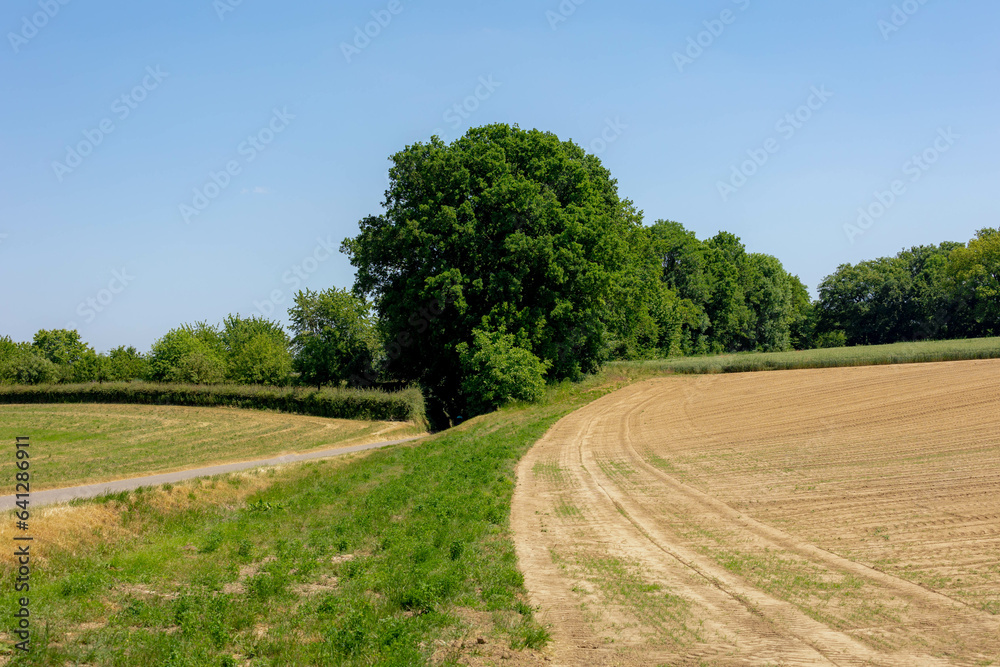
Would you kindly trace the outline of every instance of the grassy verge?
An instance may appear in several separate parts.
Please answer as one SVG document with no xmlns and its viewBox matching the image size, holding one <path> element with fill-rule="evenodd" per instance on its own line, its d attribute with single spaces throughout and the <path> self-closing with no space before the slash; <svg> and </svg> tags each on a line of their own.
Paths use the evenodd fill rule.
<svg viewBox="0 0 1000 667">
<path fill-rule="evenodd" d="M 245 460 L 380 441 L 400 439 L 424 433 L 424 427 L 405 422 L 369 422 L 357 420 L 340 420 L 257 411 L 219 408 L 195 408 L 170 406 L 53 404 L 0 406 L 0 442 L 13 442 L 17 435 L 31 434 L 33 441 L 33 490 L 65 487 Z M 11 457 L 0 458 L 0 479 L 14 480 L 15 460 Z"/>
<path fill-rule="evenodd" d="M 899 364 L 1000 358 L 1000 338 L 901 343 L 891 345 L 839 348 L 775 353 L 754 353 L 660 360 L 644 362 L 618 362 L 609 366 L 621 370 L 642 370 L 655 373 L 700 374 L 725 373 Z"/>
<path fill-rule="evenodd" d="M 350 460 L 291 466 L 266 473 L 199 482 L 43 511 L 33 519 L 37 537 L 31 593 L 36 645 L 32 654 L 12 656 L 11 665 L 76 664 L 127 665 L 296 665 L 317 664 L 378 665 L 457 664 L 460 657 L 499 662 L 507 650 L 539 648 L 548 638 L 528 608 L 508 524 L 516 462 L 559 418 L 632 380 L 607 374 L 582 384 L 552 387 L 542 404 L 512 407 L 477 419 L 414 446 L 393 447 Z M 0 540 L 10 540 L 10 521 L 0 524 Z M 14 613 L 12 595 L 6 595 L 2 614 Z M 12 565 L 5 559 L 3 575 L 10 582 Z"/>
<path fill-rule="evenodd" d="M 221 406 L 267 410 L 332 418 L 377 421 L 410 421 L 420 423 L 425 421 L 424 400 L 419 390 L 413 389 L 392 393 L 370 390 L 331 388 L 321 389 L 226 385 L 190 385 L 143 383 L 93 383 L 73 385 L 0 385 L 0 404 L 59 403 L 90 403 L 164 405 L 205 407 Z"/>
</svg>

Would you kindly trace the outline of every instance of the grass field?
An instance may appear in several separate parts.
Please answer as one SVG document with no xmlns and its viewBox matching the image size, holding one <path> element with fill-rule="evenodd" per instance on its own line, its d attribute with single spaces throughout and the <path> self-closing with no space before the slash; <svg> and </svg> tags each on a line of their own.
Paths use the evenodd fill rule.
<svg viewBox="0 0 1000 667">
<path fill-rule="evenodd" d="M 0 405 L 0 442 L 13 442 L 15 436 L 29 434 L 33 438 L 33 490 L 65 487 L 205 466 L 225 462 L 257 459 L 282 454 L 397 439 L 420 434 L 425 429 L 405 422 L 371 422 L 333 419 L 229 408 L 193 408 L 164 406 L 59 404 L 55 405 Z M 8 457 L 0 463 L 0 475 L 13 480 L 15 459 Z"/>
<path fill-rule="evenodd" d="M 388 665 L 498 663 L 507 655 L 527 656 L 546 642 L 547 631 L 535 622 L 526 598 L 508 524 L 516 463 L 555 421 L 577 408 L 631 382 L 630 378 L 603 376 L 578 385 L 554 386 L 543 403 L 504 409 L 412 446 L 399 446 L 340 461 L 288 466 L 264 473 L 237 475 L 39 511 L 31 518 L 38 545 L 32 578 L 32 615 L 36 620 L 37 650 L 28 656 L 12 656 L 12 665 L 90 664 L 111 665 Z M 12 523 L 0 523 L 0 541 L 11 542 Z M 103 420 L 94 414 L 84 430 L 99 430 Z M 13 613 L 12 598 L 6 595 L 2 614 Z M 3 560 L 3 577 L 10 579 L 10 560 Z"/>
<path fill-rule="evenodd" d="M 610 365 L 611 368 L 639 369 L 648 372 L 687 374 L 706 374 L 859 366 L 937 362 L 1000 358 L 1000 337 L 979 339 L 901 343 L 889 345 L 839 348 L 771 353 L 748 353 L 700 357 L 693 357 L 643 362 L 618 362 Z"/>
</svg>

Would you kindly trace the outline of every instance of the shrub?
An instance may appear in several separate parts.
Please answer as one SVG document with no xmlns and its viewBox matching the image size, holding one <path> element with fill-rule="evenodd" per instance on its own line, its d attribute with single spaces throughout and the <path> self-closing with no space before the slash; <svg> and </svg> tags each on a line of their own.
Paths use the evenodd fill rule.
<svg viewBox="0 0 1000 667">
<path fill-rule="evenodd" d="M 29 349 L 20 347 L 0 362 L 0 377 L 3 381 L 29 385 L 33 385 L 56 382 L 60 378 L 57 366 L 49 360 Z"/>
<path fill-rule="evenodd" d="M 822 349 L 846 347 L 847 343 L 847 334 L 842 330 L 836 330 L 820 334 L 817 338 L 817 347 Z"/>
<path fill-rule="evenodd" d="M 172 330 L 154 343 L 151 350 L 149 364 L 149 379 L 156 381 L 182 381 L 203 383 L 220 382 L 226 378 L 225 361 L 226 352 L 217 329 L 202 323 L 193 326 L 187 325 Z"/>
<path fill-rule="evenodd" d="M 473 345 L 461 344 L 459 350 L 465 376 L 462 387 L 470 410 L 476 413 L 484 413 L 510 402 L 518 400 L 532 402 L 541 399 L 545 386 L 545 375 L 551 363 L 543 361 L 526 349 L 517 345 L 514 337 L 502 328 L 498 331 L 473 330 Z"/>
<path fill-rule="evenodd" d="M 182 356 L 175 365 L 171 367 L 167 379 L 173 382 L 200 384 L 220 384 L 226 380 L 226 367 L 224 361 L 207 350 L 197 349 Z"/>
</svg>

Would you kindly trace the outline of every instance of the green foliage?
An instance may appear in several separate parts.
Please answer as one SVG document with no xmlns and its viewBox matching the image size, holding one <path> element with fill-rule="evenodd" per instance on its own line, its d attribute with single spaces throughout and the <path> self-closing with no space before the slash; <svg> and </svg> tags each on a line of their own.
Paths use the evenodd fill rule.
<svg viewBox="0 0 1000 667">
<path fill-rule="evenodd" d="M 540 360 L 528 350 L 518 345 L 514 336 L 501 329 L 497 331 L 474 329 L 472 346 L 462 342 L 458 348 L 465 377 L 462 386 L 469 407 L 475 415 L 486 412 L 514 401 L 532 402 L 541 399 L 545 389 L 545 376 L 550 362 Z"/>
<path fill-rule="evenodd" d="M 230 315 L 224 320 L 220 334 L 221 340 L 227 352 L 228 380 L 240 384 L 250 384 L 283 385 L 288 383 L 292 368 L 292 360 L 289 337 L 279 323 L 256 317 L 243 319 L 238 315 Z"/>
<path fill-rule="evenodd" d="M 293 344 L 295 352 L 294 365 L 304 383 L 319 387 L 329 384 L 336 385 L 367 374 L 372 367 L 377 337 L 368 302 L 345 290 L 333 288 L 321 292 L 301 291 L 295 296 L 295 304 L 289 311 L 293 334 Z"/>
<path fill-rule="evenodd" d="M 11 356 L 19 350 L 19 345 L 12 340 L 9 336 L 2 336 L 0 339 L 0 366 Z"/>
<path fill-rule="evenodd" d="M 661 283 L 677 298 L 676 308 L 678 331 L 668 348 L 661 348 L 664 357 L 682 354 L 706 353 L 711 347 L 707 334 L 711 324 L 705 309 L 712 295 L 711 279 L 708 270 L 707 249 L 696 237 L 694 233 L 686 230 L 679 222 L 659 220 L 648 229 L 651 242 L 650 251 L 660 268 Z"/>
<path fill-rule="evenodd" d="M 121 346 L 112 350 L 108 354 L 108 381 L 122 382 L 142 379 L 148 376 L 149 370 L 149 361 L 133 347 Z"/>
<path fill-rule="evenodd" d="M 218 330 L 202 322 L 195 325 L 184 325 L 169 332 L 153 344 L 150 355 L 149 368 L 149 379 L 160 382 L 179 382 L 211 384 L 223 382 L 227 376 L 226 359 L 227 353 Z"/>
<path fill-rule="evenodd" d="M 813 348 L 815 344 L 817 311 L 816 307 L 811 298 L 806 287 L 797 276 L 790 276 L 792 293 L 791 318 L 789 325 L 790 344 L 794 350 L 804 350 Z"/>
<path fill-rule="evenodd" d="M 847 335 L 843 330 L 825 331 L 817 337 L 815 347 L 819 349 L 839 348 L 847 346 Z"/>
<path fill-rule="evenodd" d="M 609 335 L 608 356 L 612 359 L 631 359 L 652 358 L 680 353 L 681 327 L 684 317 L 682 311 L 683 306 L 676 293 L 662 278 L 662 261 L 653 229 L 638 227 L 629 231 L 628 258 L 614 275 L 605 320 Z"/>
<path fill-rule="evenodd" d="M 662 283 L 670 289 L 676 300 L 673 311 L 678 333 L 670 346 L 660 346 L 664 356 L 729 351 L 779 351 L 807 345 L 811 337 L 810 316 L 811 306 L 807 291 L 798 278 L 787 273 L 777 258 L 761 254 L 748 254 L 739 238 L 724 231 L 704 243 L 677 222 L 659 221 L 649 229 L 652 253 L 658 261 Z"/>
<path fill-rule="evenodd" d="M 225 381 L 227 376 L 227 368 L 224 360 L 207 349 L 194 349 L 184 354 L 170 370 L 167 379 L 172 382 L 198 384 L 219 384 Z"/>
<path fill-rule="evenodd" d="M 966 317 L 965 325 L 968 333 L 975 335 L 995 335 L 1000 333 L 1000 229 L 983 229 L 978 232 L 976 238 L 971 241 L 967 247 L 955 249 L 951 256 L 950 275 L 956 282 L 955 288 L 957 299 L 962 303 L 961 314 Z"/>
<path fill-rule="evenodd" d="M 552 134 L 499 124 L 473 129 L 449 146 L 436 138 L 410 146 L 393 156 L 384 214 L 360 221 L 360 234 L 342 244 L 357 272 L 356 291 L 374 299 L 392 359 L 388 370 L 398 379 L 418 382 L 451 411 L 461 410 L 461 385 L 465 381 L 458 345 L 472 342 L 473 331 L 485 319 L 511 333 L 532 354 L 549 363 L 549 379 L 575 378 L 598 369 L 605 355 L 605 323 L 614 273 L 628 261 L 628 242 L 641 217 L 630 202 L 619 198 L 616 184 L 598 158 Z M 438 311 L 433 320 L 425 315 L 429 309 Z"/>
<path fill-rule="evenodd" d="M 424 403 L 420 392 L 415 389 L 392 393 L 371 390 L 283 388 L 252 386 L 221 385 L 148 384 L 135 382 L 73 385 L 0 386 L 0 404 L 53 403 L 98 403 L 197 406 L 225 406 L 249 409 L 275 410 L 283 412 L 344 419 L 359 419 L 375 421 L 413 421 L 419 424 L 424 423 Z"/>
<path fill-rule="evenodd" d="M 78 383 L 93 382 L 104 382 L 110 380 L 111 363 L 107 355 L 97 353 L 92 350 L 88 350 L 71 366 L 64 369 L 63 381 Z"/>
<path fill-rule="evenodd" d="M 989 335 L 1000 330 L 1000 310 L 989 309 L 997 301 L 977 289 L 977 276 L 987 276 L 980 259 L 974 259 L 977 241 L 973 241 L 968 248 L 956 243 L 916 247 L 901 252 L 894 257 L 865 261 L 855 265 L 842 265 L 819 286 L 817 334 L 842 330 L 846 335 L 848 345 L 886 344 L 907 340 L 942 339 Z"/>
<path fill-rule="evenodd" d="M 12 347 L 5 345 L 4 357 L 0 358 L 0 381 L 28 385 L 35 385 L 56 382 L 59 378 L 58 367 L 48 359 L 37 352 L 33 347 L 23 344 Z"/>
<path fill-rule="evenodd" d="M 40 330 L 35 334 L 32 346 L 40 355 L 57 365 L 68 366 L 80 360 L 91 348 L 81 340 L 78 331 L 60 330 Z"/>
</svg>

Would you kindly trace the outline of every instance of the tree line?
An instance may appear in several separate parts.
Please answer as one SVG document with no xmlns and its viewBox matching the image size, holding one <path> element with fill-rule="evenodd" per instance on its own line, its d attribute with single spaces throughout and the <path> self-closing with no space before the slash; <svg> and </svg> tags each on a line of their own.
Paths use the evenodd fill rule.
<svg viewBox="0 0 1000 667">
<path fill-rule="evenodd" d="M 817 335 L 833 336 L 845 345 L 865 345 L 929 339 L 979 338 L 1000 335 L 1000 229 L 983 229 L 968 243 L 943 243 L 937 246 L 921 246 L 902 251 L 895 256 L 841 266 L 821 283 L 814 318 Z"/>
<path fill-rule="evenodd" d="M 370 368 L 379 353 L 378 338 L 369 305 L 346 290 L 332 288 L 321 292 L 299 291 L 289 312 L 291 334 L 280 323 L 256 316 L 229 315 L 217 326 L 202 322 L 178 326 L 154 342 L 148 353 L 140 353 L 136 348 L 121 346 L 106 353 L 98 353 L 74 330 L 40 330 L 30 342 L 15 343 L 8 337 L 0 338 L 0 382 L 26 384 L 108 382 L 141 380 L 160 383 L 265 385 L 276 386 L 300 385 L 321 387 L 340 384 Z"/>
<path fill-rule="evenodd" d="M 598 370 L 605 361 L 756 351 L 776 351 L 1000 334 L 1000 230 L 983 230 L 970 243 L 911 248 L 894 257 L 841 266 L 820 284 L 818 301 L 774 256 L 748 252 L 739 238 L 725 231 L 703 241 L 676 221 L 659 220 L 647 226 L 632 202 L 619 196 L 616 182 L 597 157 L 549 133 L 501 125 L 476 128 L 449 145 L 435 137 L 394 154 L 382 213 L 361 220 L 358 235 L 344 241 L 341 248 L 357 271 L 353 290 L 300 291 L 289 313 L 290 331 L 270 320 L 229 315 L 220 325 L 183 325 L 156 341 L 147 355 L 126 347 L 98 355 L 70 331 L 40 331 L 31 344 L 0 339 L 0 380 L 19 382 L 79 382 L 141 378 L 158 382 L 386 386 L 419 385 L 427 395 L 429 415 L 437 424 L 486 411 L 510 401 L 538 399 L 547 383 L 576 379 Z"/>
</svg>

